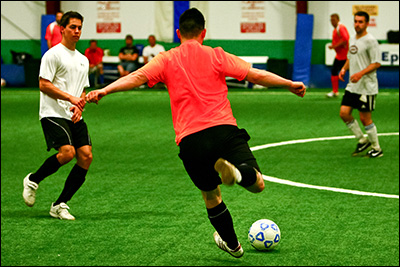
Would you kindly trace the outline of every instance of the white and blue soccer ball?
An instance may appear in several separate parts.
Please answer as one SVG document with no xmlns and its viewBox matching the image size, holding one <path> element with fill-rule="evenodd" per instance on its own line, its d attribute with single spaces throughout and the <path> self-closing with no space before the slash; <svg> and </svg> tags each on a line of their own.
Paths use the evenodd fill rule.
<svg viewBox="0 0 400 267">
<path fill-rule="evenodd" d="M 260 219 L 252 224 L 249 230 L 248 234 L 248 238 L 251 244 L 255 249 L 263 251 L 272 249 L 278 245 L 281 239 L 281 235 L 280 230 L 277 224 L 271 220 L 265 219 Z"/>
</svg>

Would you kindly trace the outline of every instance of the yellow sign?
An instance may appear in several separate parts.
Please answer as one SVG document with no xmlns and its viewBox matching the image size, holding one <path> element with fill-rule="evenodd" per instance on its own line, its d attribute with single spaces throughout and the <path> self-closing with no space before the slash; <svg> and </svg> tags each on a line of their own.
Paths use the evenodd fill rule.
<svg viewBox="0 0 400 267">
<path fill-rule="evenodd" d="M 378 5 L 353 5 L 353 15 L 359 11 L 363 11 L 368 13 L 371 16 L 377 16 L 378 14 Z"/>
</svg>

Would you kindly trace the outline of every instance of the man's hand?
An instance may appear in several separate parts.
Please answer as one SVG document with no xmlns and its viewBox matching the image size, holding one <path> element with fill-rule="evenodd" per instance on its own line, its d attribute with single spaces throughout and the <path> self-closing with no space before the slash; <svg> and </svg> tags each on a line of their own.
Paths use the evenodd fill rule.
<svg viewBox="0 0 400 267">
<path fill-rule="evenodd" d="M 293 93 L 297 95 L 297 96 L 304 97 L 305 93 L 306 93 L 306 89 L 305 85 L 301 82 L 293 82 L 290 88 L 288 89 Z"/>
<path fill-rule="evenodd" d="M 86 101 L 89 103 L 94 103 L 98 104 L 98 101 L 103 97 L 107 94 L 106 93 L 104 89 L 99 89 L 101 90 L 94 90 L 90 92 L 86 95 Z"/>
<path fill-rule="evenodd" d="M 71 96 L 70 99 L 71 104 L 72 104 L 78 108 L 79 108 L 81 112 L 82 112 L 86 103 L 86 100 L 83 98 L 82 98 Z"/>
<path fill-rule="evenodd" d="M 359 72 L 354 74 L 350 77 L 350 81 L 353 83 L 356 83 L 364 76 Z"/>
<path fill-rule="evenodd" d="M 74 106 L 70 108 L 70 111 L 74 113 L 73 114 L 71 118 L 72 122 L 75 123 L 79 122 L 82 115 L 82 110 L 76 106 Z"/>
<path fill-rule="evenodd" d="M 342 81 L 344 81 L 344 78 L 346 71 L 342 68 L 340 72 L 339 73 L 339 79 Z"/>
</svg>

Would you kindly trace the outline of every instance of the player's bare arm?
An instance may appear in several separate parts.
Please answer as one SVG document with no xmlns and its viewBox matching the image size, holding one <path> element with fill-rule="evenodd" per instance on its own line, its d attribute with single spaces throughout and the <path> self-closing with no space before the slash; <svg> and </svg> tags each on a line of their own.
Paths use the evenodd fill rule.
<svg viewBox="0 0 400 267">
<path fill-rule="evenodd" d="M 371 63 L 368 67 L 361 71 L 352 75 L 350 78 L 350 81 L 354 83 L 358 82 L 363 76 L 371 72 L 376 70 L 377 69 L 381 66 L 381 64 L 376 62 L 377 63 Z"/>
<path fill-rule="evenodd" d="M 292 81 L 270 72 L 254 68 L 250 68 L 250 69 L 246 77 L 246 80 L 252 83 L 258 84 L 267 87 L 283 87 L 289 89 L 293 93 L 303 98 L 306 92 L 306 86 L 301 82 L 294 82 Z"/>
<path fill-rule="evenodd" d="M 88 93 L 86 97 L 86 101 L 90 103 L 98 103 L 98 101 L 106 95 L 117 92 L 131 90 L 147 82 L 148 81 L 147 77 L 140 72 L 139 71 L 135 71 L 126 76 L 123 77 L 115 81 L 104 88 L 102 89 L 92 91 Z"/>
<path fill-rule="evenodd" d="M 339 73 L 339 79 L 342 81 L 344 81 L 344 78 L 345 74 L 349 68 L 349 60 L 347 59 L 344 65 Z"/>
<path fill-rule="evenodd" d="M 84 106 L 86 105 L 85 98 L 76 97 L 69 94 L 61 90 L 52 84 L 49 80 L 40 77 L 39 84 L 40 91 L 55 99 L 65 100 L 70 102 L 81 110 L 83 110 Z"/>
</svg>

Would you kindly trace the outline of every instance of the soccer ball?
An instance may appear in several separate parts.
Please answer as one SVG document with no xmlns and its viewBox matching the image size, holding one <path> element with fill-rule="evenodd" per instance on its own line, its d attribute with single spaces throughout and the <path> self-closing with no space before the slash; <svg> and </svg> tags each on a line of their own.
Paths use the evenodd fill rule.
<svg viewBox="0 0 400 267">
<path fill-rule="evenodd" d="M 248 238 L 252 246 L 258 250 L 270 250 L 277 246 L 280 242 L 281 236 L 280 230 L 277 224 L 270 220 L 266 219 L 262 219 L 253 223 L 249 230 L 248 234 Z"/>
<path fill-rule="evenodd" d="M 5 87 L 6 85 L 6 80 L 2 78 L 1 79 L 1 87 Z"/>
</svg>

